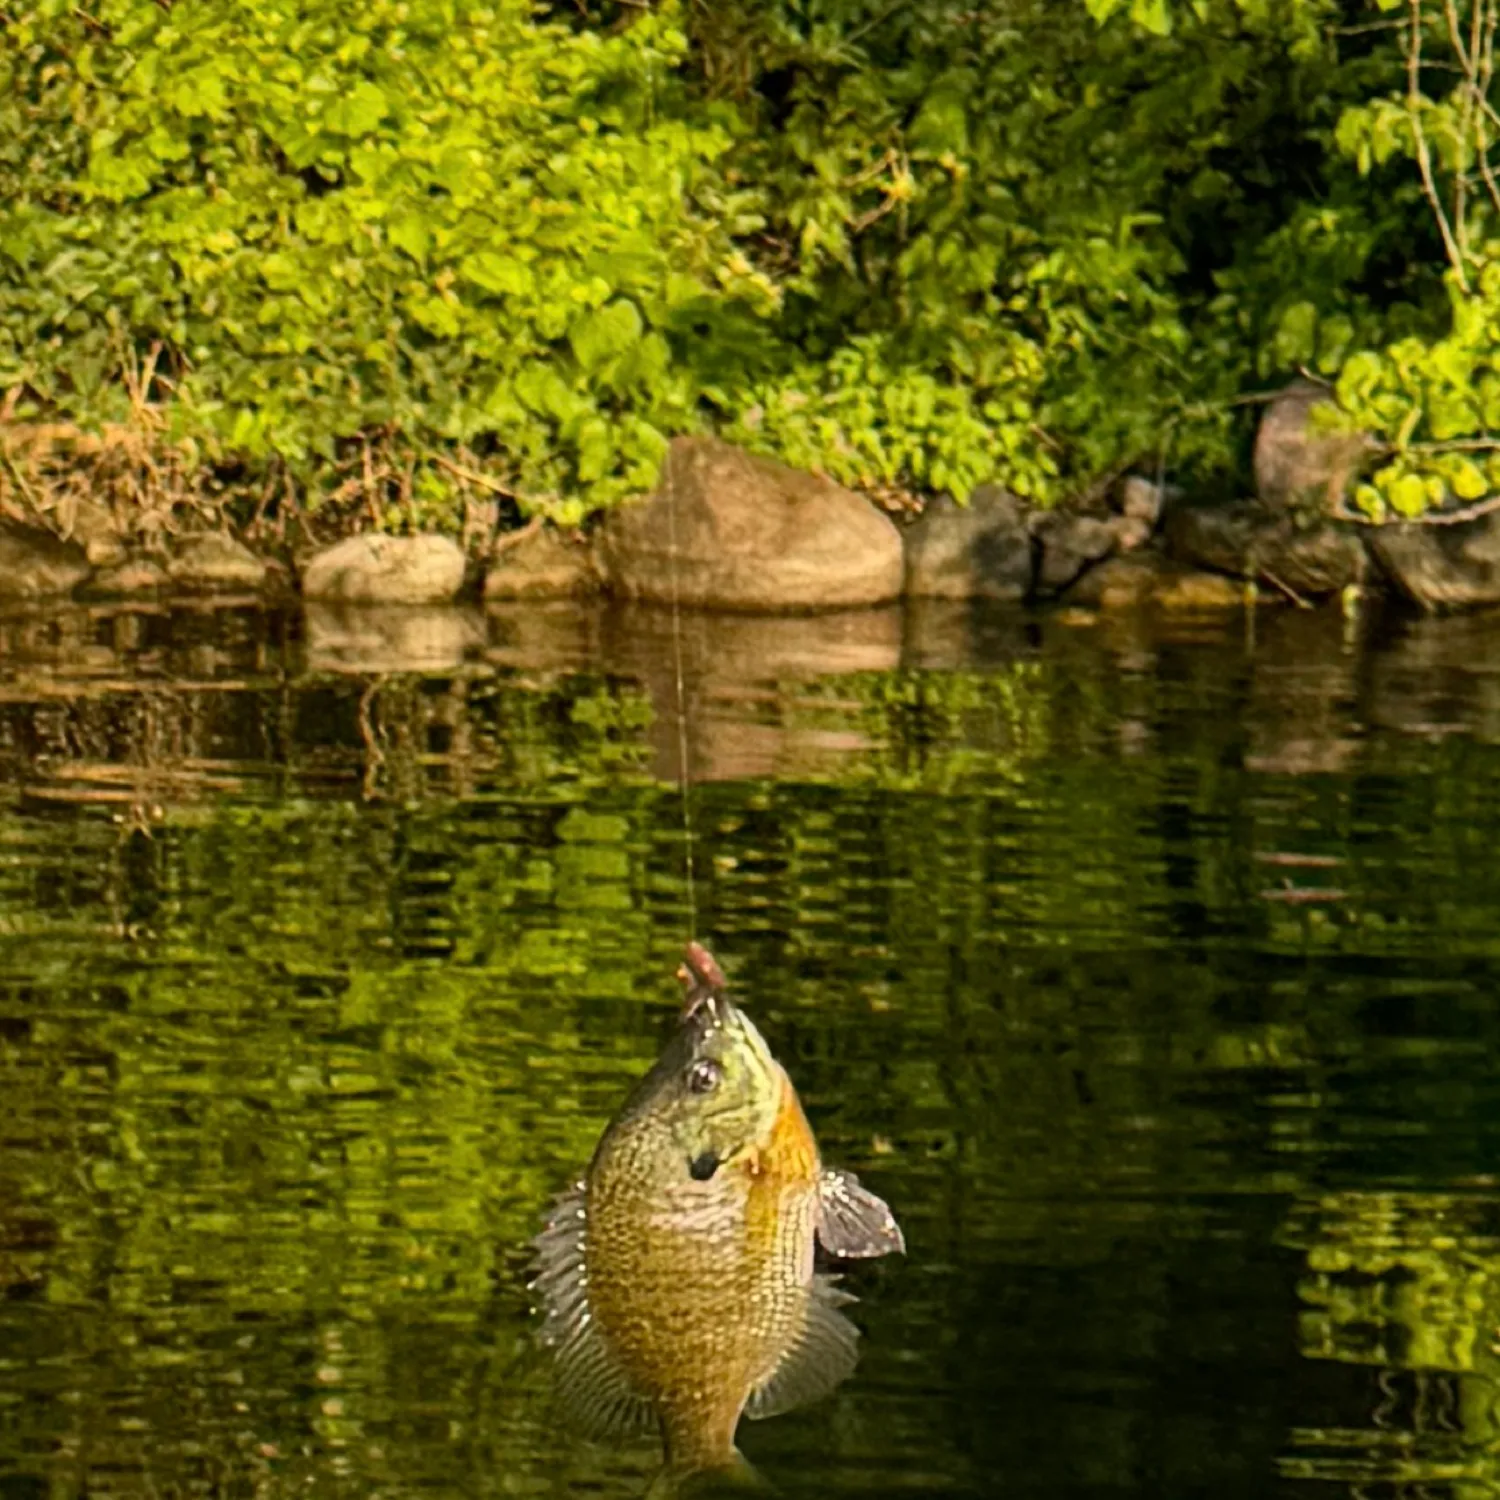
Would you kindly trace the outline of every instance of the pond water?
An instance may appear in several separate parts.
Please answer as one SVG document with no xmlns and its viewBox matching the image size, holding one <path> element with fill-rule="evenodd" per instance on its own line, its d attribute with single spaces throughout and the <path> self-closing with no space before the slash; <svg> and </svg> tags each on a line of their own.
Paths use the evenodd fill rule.
<svg viewBox="0 0 1500 1500">
<path fill-rule="evenodd" d="M 684 735 L 679 736 L 671 621 L 660 614 L 527 607 L 499 613 L 293 614 L 96 609 L 0 620 L 0 1497 L 640 1495 L 658 1460 L 652 1447 L 586 1447 L 556 1427 L 526 1305 L 527 1240 L 670 1025 L 676 961 L 691 924 L 678 772 L 687 753 L 698 929 L 795 1078 L 829 1159 L 856 1169 L 900 1214 L 910 1253 L 853 1272 L 865 1355 L 831 1403 L 741 1430 L 755 1464 L 789 1495 L 1472 1496 L 1500 1494 L 1500 665 L 1495 622 L 1281 611 L 1194 622 L 934 610 L 774 622 L 688 616 L 682 628 Z"/>
</svg>

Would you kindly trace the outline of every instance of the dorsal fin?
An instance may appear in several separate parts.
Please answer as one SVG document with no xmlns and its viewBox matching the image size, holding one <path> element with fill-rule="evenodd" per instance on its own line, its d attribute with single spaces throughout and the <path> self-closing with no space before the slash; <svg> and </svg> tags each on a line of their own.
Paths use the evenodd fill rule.
<svg viewBox="0 0 1500 1500">
<path fill-rule="evenodd" d="M 746 1415 L 753 1419 L 769 1418 L 825 1398 L 851 1374 L 858 1360 L 858 1331 L 838 1309 L 856 1299 L 839 1289 L 831 1276 L 815 1275 L 808 1298 L 802 1330 L 783 1355 L 773 1372 L 752 1394 L 746 1407 Z"/>
<path fill-rule="evenodd" d="M 587 1209 L 585 1185 L 580 1182 L 556 1200 L 544 1231 L 534 1240 L 536 1273 L 530 1285 L 539 1298 L 544 1316 L 538 1340 L 555 1352 L 557 1394 L 572 1424 L 587 1437 L 608 1438 L 654 1430 L 655 1412 L 649 1400 L 635 1391 L 618 1365 L 590 1311 L 585 1260 Z"/>
<path fill-rule="evenodd" d="M 887 1204 L 860 1184 L 855 1174 L 837 1169 L 824 1169 L 819 1182 L 817 1236 L 825 1250 L 833 1256 L 849 1259 L 873 1258 L 891 1253 L 904 1253 L 905 1246 L 902 1232 Z"/>
</svg>

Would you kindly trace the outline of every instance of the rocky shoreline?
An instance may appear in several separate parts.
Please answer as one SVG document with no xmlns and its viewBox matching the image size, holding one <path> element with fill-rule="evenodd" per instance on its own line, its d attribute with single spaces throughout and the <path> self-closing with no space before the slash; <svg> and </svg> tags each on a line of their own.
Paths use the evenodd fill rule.
<svg viewBox="0 0 1500 1500">
<path fill-rule="evenodd" d="M 362 533 L 296 557 L 268 559 L 226 532 L 206 532 L 165 539 L 150 550 L 132 549 L 113 534 L 105 514 L 75 513 L 65 535 L 11 520 L 0 522 L 0 600 L 195 595 L 305 598 L 310 604 L 431 606 L 478 594 L 488 601 L 563 599 L 598 595 L 758 614 L 798 613 L 868 607 L 912 599 L 1066 603 L 1088 609 L 1216 610 L 1279 602 L 1303 606 L 1368 590 L 1390 590 L 1431 611 L 1500 603 L 1500 515 L 1373 526 L 1343 520 L 1346 495 L 1364 457 L 1365 439 L 1321 431 L 1313 415 L 1326 393 L 1299 382 L 1267 405 L 1255 447 L 1256 499 L 1189 505 L 1156 480 L 1129 474 L 1093 505 L 1038 511 L 997 485 L 981 486 L 964 506 L 941 495 L 904 527 L 860 494 L 707 436 L 676 439 L 654 494 L 610 513 L 589 532 L 568 535 L 537 522 L 497 537 L 479 554 L 444 536 Z"/>
</svg>

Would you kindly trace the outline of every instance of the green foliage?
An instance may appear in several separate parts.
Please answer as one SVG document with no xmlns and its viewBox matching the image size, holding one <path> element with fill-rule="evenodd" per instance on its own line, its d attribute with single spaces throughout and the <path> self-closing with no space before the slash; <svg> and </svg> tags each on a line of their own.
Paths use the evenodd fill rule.
<svg viewBox="0 0 1500 1500">
<path fill-rule="evenodd" d="M 1235 400 L 1306 365 L 1355 389 L 1403 389 L 1396 354 L 1373 386 L 1362 355 L 1416 337 L 1445 368 L 1444 250 L 1466 296 L 1490 228 L 1486 123 L 1470 74 L 1443 72 L 1441 7 L 1419 7 L 1442 98 L 1409 87 L 1402 22 L 1351 0 L 965 0 L 893 7 L 884 0 L 729 0 L 713 7 L 533 6 L 520 0 L 380 0 L 354 12 L 325 0 L 105 0 L 89 14 L 59 0 L 25 0 L 0 33 L 0 383 L 10 420 L 147 428 L 183 468 L 250 506 L 294 491 L 332 518 L 458 528 L 469 500 L 502 494 L 568 522 L 651 485 L 668 436 L 709 424 L 762 451 L 869 489 L 956 492 L 994 478 L 1044 503 L 1145 461 L 1209 483 L 1232 473 L 1252 410 Z M 1434 228 L 1427 169 L 1451 195 Z M 1389 510 L 1407 468 L 1373 486 Z M 1444 494 L 1474 483 L 1450 464 Z"/>
<path fill-rule="evenodd" d="M 708 177 L 733 137 L 715 110 L 686 117 L 674 71 L 686 42 L 667 13 L 608 38 L 535 23 L 529 4 L 382 0 L 361 8 L 283 0 L 196 0 L 168 10 L 146 0 L 108 0 L 93 17 L 53 0 L 38 0 L 0 39 L 0 131 L 8 142 L 0 185 L 0 386 L 24 386 L 35 408 L 89 425 L 128 418 L 128 398 L 117 377 L 123 351 L 160 341 L 172 352 L 155 397 L 169 396 L 174 434 L 214 460 L 279 461 L 302 482 L 328 490 L 344 445 L 375 433 L 393 437 L 396 467 L 417 466 L 416 502 L 442 513 L 455 481 L 430 458 L 457 446 L 494 458 L 501 479 L 563 519 L 651 484 L 667 433 L 692 421 L 693 391 L 666 342 L 678 310 L 705 297 L 767 301 L 768 291 L 732 257 L 729 235 L 753 222 Z"/>
<path fill-rule="evenodd" d="M 765 185 L 766 228 L 755 253 L 787 296 L 779 325 L 801 356 L 761 381 L 736 430 L 844 477 L 886 481 L 893 465 L 923 489 L 939 465 L 959 490 L 984 477 L 1046 500 L 1167 452 L 1202 478 L 1223 477 L 1236 460 L 1232 398 L 1301 362 L 1296 309 L 1310 303 L 1320 314 L 1322 356 L 1334 360 L 1363 327 L 1383 336 L 1387 310 L 1402 299 L 1380 258 L 1423 211 L 1407 198 L 1382 207 L 1348 164 L 1326 154 L 1339 111 L 1390 70 L 1389 59 L 1343 58 L 1329 29 L 1339 14 L 1331 0 L 1295 4 L 1069 5 L 1013 0 L 893 8 L 873 0 L 826 0 L 817 6 L 721 7 L 694 24 L 704 82 L 734 97 L 751 119 L 737 170 Z M 913 393 L 913 372 L 953 395 L 931 406 Z"/>
<path fill-rule="evenodd" d="M 1490 160 L 1493 106 L 1490 96 L 1493 65 L 1482 60 L 1481 38 L 1494 36 L 1500 10 L 1491 0 L 1471 0 L 1451 7 L 1416 6 L 1402 37 L 1409 65 L 1404 90 L 1346 109 L 1338 125 L 1338 145 L 1363 174 L 1373 175 L 1392 160 L 1411 164 L 1410 180 L 1420 182 L 1446 262 L 1444 317 L 1349 354 L 1338 375 L 1338 397 L 1351 425 L 1370 433 L 1384 448 L 1384 461 L 1354 495 L 1361 513 L 1375 521 L 1415 518 L 1432 509 L 1459 510 L 1500 488 L 1500 288 L 1500 192 Z M 1438 99 L 1424 91 L 1440 82 L 1448 91 Z"/>
<path fill-rule="evenodd" d="M 821 365 L 808 364 L 751 392 L 755 404 L 740 411 L 726 434 L 746 446 L 828 474 L 844 484 L 868 490 L 914 488 L 950 492 L 964 500 L 976 485 L 1003 471 L 1018 494 L 1042 495 L 1057 470 L 1051 454 L 1033 439 L 1033 405 L 1042 372 L 1036 349 L 1017 338 L 1012 378 L 981 405 L 970 387 L 944 382 L 919 367 L 887 365 L 888 341 L 872 334 L 854 340 Z"/>
</svg>

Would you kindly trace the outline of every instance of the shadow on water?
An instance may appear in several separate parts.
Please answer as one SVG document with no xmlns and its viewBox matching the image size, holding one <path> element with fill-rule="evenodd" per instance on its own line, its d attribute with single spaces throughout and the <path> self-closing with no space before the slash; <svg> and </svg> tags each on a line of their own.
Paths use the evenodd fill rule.
<svg viewBox="0 0 1500 1500">
<path fill-rule="evenodd" d="M 777 621 L 690 617 L 683 642 L 701 929 L 796 1082 L 828 1156 L 855 1169 L 901 1214 L 911 1253 L 859 1274 L 864 1361 L 832 1402 L 741 1433 L 755 1464 L 792 1495 L 1496 1495 L 1500 1053 L 1500 666 L 1489 622 L 1268 611 L 1214 622 L 928 611 Z M 660 1042 L 686 917 L 671 620 L 651 613 L 528 606 L 488 614 L 85 610 L 0 620 L 0 1496 L 640 1494 L 657 1462 L 653 1447 L 583 1448 L 555 1427 L 521 1286 L 526 1242 Z"/>
</svg>

